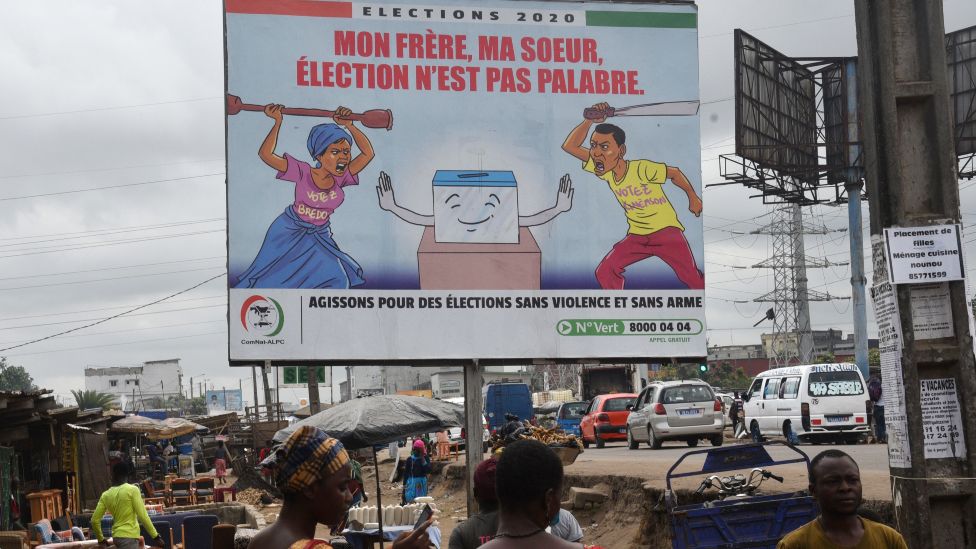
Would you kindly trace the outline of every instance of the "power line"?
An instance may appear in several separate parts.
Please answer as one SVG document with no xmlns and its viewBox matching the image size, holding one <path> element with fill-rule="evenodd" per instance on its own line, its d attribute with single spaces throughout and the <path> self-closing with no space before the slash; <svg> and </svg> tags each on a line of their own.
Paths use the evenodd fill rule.
<svg viewBox="0 0 976 549">
<path fill-rule="evenodd" d="M 162 224 L 127 226 L 111 228 L 95 229 L 90 230 L 65 233 L 51 233 L 39 235 L 0 238 L 0 241 L 40 239 L 51 238 L 51 240 L 36 240 L 31 242 L 27 242 L 4 244 L 0 244 L 0 246 L 12 246 L 24 244 L 35 244 L 50 241 L 59 241 L 71 239 L 84 238 L 129 232 L 136 232 L 144 230 L 149 230 L 215 222 L 227 220 L 224 218 L 210 218 L 205 219 L 166 223 Z"/>
<path fill-rule="evenodd" d="M 747 32 L 751 32 L 796 26 L 806 24 L 832 20 L 852 18 L 855 14 L 848 14 L 850 15 L 837 16 L 815 19 L 794 22 L 790 23 L 745 29 Z M 699 39 L 732 35 L 732 32 L 721 33 L 706 35 L 700 35 Z"/>
<path fill-rule="evenodd" d="M 194 102 L 208 101 L 224 98 L 217 96 L 212 97 L 208 97 L 187 99 L 138 104 L 104 107 L 98 107 L 66 111 L 20 115 L 0 116 L 0 120 L 7 120 L 54 116 L 91 112 L 96 112 L 137 108 Z"/>
<path fill-rule="evenodd" d="M 67 251 L 74 251 L 96 247 L 145 242 L 149 241 L 205 234 L 218 233 L 223 233 L 226 229 L 219 229 L 217 230 L 199 231 L 187 233 L 182 233 L 134 239 L 121 240 L 81 245 L 66 248 L 43 250 L 12 254 L 0 255 L 0 259 L 50 253 L 55 253 Z M 51 248 L 57 248 L 57 246 L 51 246 Z"/>
<path fill-rule="evenodd" d="M 0 278 L 0 281 L 15 280 L 26 278 L 31 278 L 61 276 L 75 274 L 79 274 L 135 268 L 191 262 L 204 261 L 218 259 L 225 259 L 225 256 L 211 256 L 211 257 L 192 259 L 178 260 L 123 266 L 111 267 L 55 273 L 42 273 L 20 276 L 6 277 Z"/>
<path fill-rule="evenodd" d="M 225 162 L 225 158 L 218 158 L 214 159 L 192 160 L 178 162 L 147 164 L 120 166 L 114 166 L 106 168 L 95 168 L 76 170 L 57 171 L 33 173 L 5 175 L 0 175 L 0 179 L 7 179 L 61 175 L 113 171 L 119 171 L 131 169 L 154 168 L 190 164 L 217 162 Z"/>
<path fill-rule="evenodd" d="M 217 322 L 224 323 L 228 322 L 226 318 L 220 318 L 220 319 L 172 324 L 160 325 L 137 328 L 132 328 L 119 330 L 62 336 L 63 339 L 83 337 L 87 338 L 96 336 L 111 335 L 122 333 L 127 333 L 140 331 L 166 329 L 167 328 L 191 326 L 205 324 L 211 324 Z M 2 342 L 0 345 L 9 344 L 18 342 Z"/>
<path fill-rule="evenodd" d="M 135 305 L 127 304 L 127 305 L 70 311 L 54 313 L 48 313 L 10 317 L 3 317 L 0 321 L 5 321 L 68 315 L 113 310 L 132 307 Z M 226 295 L 216 295 L 204 297 L 175 300 L 168 301 L 168 304 L 189 302 L 220 298 L 221 299 L 226 299 Z M 140 313 L 140 315 L 151 314 L 157 314 L 174 311 L 188 310 L 186 309 L 174 309 L 165 311 L 159 311 L 151 313 Z M 67 322 L 78 322 L 96 319 L 81 319 Z M 226 305 L 226 302 L 218 305 Z M 140 316 L 138 315 L 129 315 L 132 316 Z"/>
<path fill-rule="evenodd" d="M 225 172 L 217 172 L 215 173 L 205 174 L 175 178 L 148 181 L 107 186 L 46 193 L 39 194 L 0 198 L 0 201 L 8 201 L 69 194 L 113 189 L 176 181 L 180 181 L 221 175 L 225 175 Z"/>
<path fill-rule="evenodd" d="M 171 341 L 177 339 L 183 339 L 197 337 L 201 337 L 213 335 L 224 335 L 227 331 L 218 331 L 216 332 L 211 332 L 181 336 L 173 336 L 169 337 L 109 344 L 105 344 L 88 346 L 68 348 L 45 351 L 41 351 L 28 353 L 15 353 L 7 356 L 23 356 L 54 353 L 61 352 L 83 350 L 97 348 L 112 347 L 137 344 L 158 342 L 161 341 Z"/>
<path fill-rule="evenodd" d="M 70 285 L 121 280 L 157 276 L 161 276 L 171 274 L 177 274 L 217 269 L 223 269 L 226 267 L 222 266 L 214 266 L 172 271 L 153 273 L 146 273 L 96 279 L 76 281 L 66 281 L 43 284 L 21 286 L 0 288 L 0 292 L 6 291 L 50 287 L 56 287 Z"/>
<path fill-rule="evenodd" d="M 220 274 L 207 279 L 188 288 L 152 302 L 142 305 L 136 307 L 123 312 L 86 325 L 74 328 L 13 346 L 6 347 L 0 350 L 2 352 L 43 341 L 103 323 L 164 301 L 171 298 L 188 292 L 216 279 L 226 275 L 226 271 Z"/>
<path fill-rule="evenodd" d="M 207 309 L 217 307 L 221 307 L 226 308 L 227 302 L 210 305 L 204 305 L 192 307 L 187 307 L 140 313 L 136 313 L 126 316 L 130 317 L 163 314 L 193 310 Z M 85 318 L 83 319 L 78 319 L 45 323 L 4 327 L 0 327 L 0 331 L 9 330 L 14 330 L 56 325 L 73 324 L 80 322 L 99 320 L 98 318 Z"/>
</svg>

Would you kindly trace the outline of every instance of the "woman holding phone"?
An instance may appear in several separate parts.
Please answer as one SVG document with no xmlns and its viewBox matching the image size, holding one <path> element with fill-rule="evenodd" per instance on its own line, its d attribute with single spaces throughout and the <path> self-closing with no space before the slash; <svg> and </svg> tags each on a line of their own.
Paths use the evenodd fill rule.
<svg viewBox="0 0 976 549">
<path fill-rule="evenodd" d="M 248 545 L 249 549 L 331 549 L 329 542 L 315 537 L 316 528 L 319 524 L 334 526 L 343 520 L 352 501 L 349 485 L 352 478 L 350 459 L 341 442 L 315 427 L 304 426 L 294 432 L 283 445 L 275 449 L 262 465 L 273 470 L 285 501 L 277 520 L 257 534 Z M 426 530 L 433 521 L 429 520 L 418 528 L 400 535 L 393 543 L 393 549 L 426 549 L 431 544 Z"/>
</svg>

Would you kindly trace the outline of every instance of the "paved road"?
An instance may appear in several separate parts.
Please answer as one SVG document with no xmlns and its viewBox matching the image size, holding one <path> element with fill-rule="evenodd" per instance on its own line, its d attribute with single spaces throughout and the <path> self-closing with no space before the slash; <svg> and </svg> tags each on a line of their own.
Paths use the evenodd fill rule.
<svg viewBox="0 0 976 549">
<path fill-rule="evenodd" d="M 680 456 L 692 449 L 682 442 L 665 442 L 663 449 L 653 450 L 643 443 L 638 450 L 629 450 L 624 442 L 606 444 L 606 448 L 598 449 L 592 445 L 578 457 L 575 463 L 566 468 L 567 473 L 590 474 L 610 474 L 642 477 L 663 486 L 667 471 Z M 864 497 L 870 499 L 890 499 L 890 491 L 886 445 L 803 445 L 799 447 L 811 458 L 821 451 L 831 448 L 839 449 L 851 455 L 858 463 L 861 469 Z M 802 465 L 790 465 L 777 468 L 773 471 L 787 479 L 781 487 L 789 491 L 807 488 L 807 475 Z M 790 455 L 788 448 L 770 452 L 774 459 L 784 459 Z M 694 489 L 702 477 L 692 477 L 679 487 Z M 695 462 L 690 458 L 684 462 L 691 467 L 682 470 L 694 470 Z M 703 441 L 695 450 L 711 448 L 710 444 Z M 768 480 L 770 484 L 763 487 L 774 490 L 779 484 Z M 698 458 L 697 465 L 701 466 L 702 458 Z M 727 439 L 726 444 L 733 443 Z"/>
</svg>

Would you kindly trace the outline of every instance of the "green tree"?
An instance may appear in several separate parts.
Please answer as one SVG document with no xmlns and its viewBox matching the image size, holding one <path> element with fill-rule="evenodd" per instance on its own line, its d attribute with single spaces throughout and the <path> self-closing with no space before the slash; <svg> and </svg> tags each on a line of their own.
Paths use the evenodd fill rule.
<svg viewBox="0 0 976 549">
<path fill-rule="evenodd" d="M 880 352 L 878 348 L 873 348 L 868 350 L 868 363 L 870 368 L 876 368 L 880 367 Z"/>
<path fill-rule="evenodd" d="M 7 363 L 6 357 L 0 357 L 0 391 L 22 391 L 26 392 L 36 390 L 33 379 L 27 371 L 21 366 L 12 365 Z"/>
<path fill-rule="evenodd" d="M 72 390 L 71 392 L 76 401 L 78 408 L 83 410 L 96 408 L 100 408 L 106 410 L 110 408 L 114 400 L 114 395 L 93 390 Z"/>
<path fill-rule="evenodd" d="M 824 364 L 835 363 L 836 361 L 835 355 L 831 352 L 827 352 L 817 355 L 814 363 L 820 364 Z"/>
<path fill-rule="evenodd" d="M 206 415 L 208 412 L 206 398 L 201 396 L 202 397 L 189 398 L 185 399 L 182 406 L 186 415 Z"/>
</svg>

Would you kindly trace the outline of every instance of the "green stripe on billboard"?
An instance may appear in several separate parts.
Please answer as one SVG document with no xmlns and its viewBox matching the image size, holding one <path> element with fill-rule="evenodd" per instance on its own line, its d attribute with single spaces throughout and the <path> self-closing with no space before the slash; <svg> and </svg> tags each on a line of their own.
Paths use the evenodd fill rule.
<svg viewBox="0 0 976 549">
<path fill-rule="evenodd" d="M 697 27 L 697 14 L 691 13 L 657 13 L 602 11 L 586 11 L 586 26 L 627 27 L 672 28 L 682 28 L 693 29 Z"/>
</svg>

